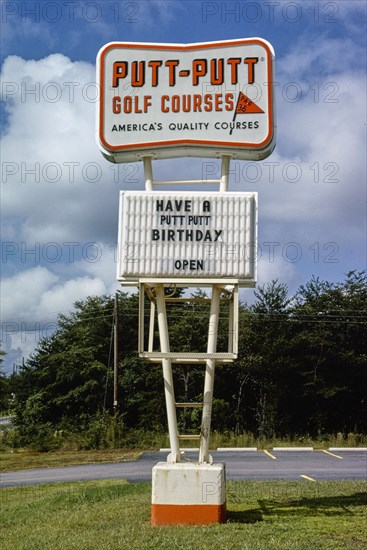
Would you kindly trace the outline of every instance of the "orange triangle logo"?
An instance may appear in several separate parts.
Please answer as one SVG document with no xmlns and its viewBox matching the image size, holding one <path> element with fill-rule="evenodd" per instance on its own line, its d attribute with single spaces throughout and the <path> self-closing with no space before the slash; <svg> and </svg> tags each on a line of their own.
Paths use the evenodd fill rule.
<svg viewBox="0 0 367 550">
<path fill-rule="evenodd" d="M 249 98 L 244 94 L 240 92 L 237 104 L 235 113 L 238 114 L 264 113 L 264 111 L 259 107 Z"/>
</svg>

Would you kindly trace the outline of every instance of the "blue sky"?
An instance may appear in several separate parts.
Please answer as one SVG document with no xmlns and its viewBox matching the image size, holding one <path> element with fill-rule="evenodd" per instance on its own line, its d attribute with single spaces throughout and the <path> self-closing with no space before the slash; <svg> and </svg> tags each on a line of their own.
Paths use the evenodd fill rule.
<svg viewBox="0 0 367 550">
<path fill-rule="evenodd" d="M 115 280 L 115 243 L 117 238 L 118 194 L 121 189 L 143 189 L 143 170 L 140 164 L 112 165 L 103 159 L 95 143 L 95 60 L 98 50 L 107 42 L 120 41 L 188 43 L 260 36 L 272 43 L 276 56 L 276 79 L 277 146 L 270 158 L 259 162 L 232 161 L 230 190 L 259 192 L 259 248 L 258 281 L 262 284 L 277 278 L 293 292 L 313 275 L 331 281 L 341 281 L 349 270 L 366 268 L 366 175 L 365 171 L 366 131 L 366 4 L 365 0 L 335 1 L 199 1 L 195 0 L 89 1 L 5 1 L 1 3 L 2 31 L 1 45 L 2 113 L 1 142 L 2 164 L 1 210 L 2 250 L 2 294 L 1 299 L 2 347 L 6 352 L 6 370 L 32 352 L 39 338 L 50 334 L 55 327 L 58 313 L 71 311 L 74 302 L 91 294 L 113 293 L 118 286 Z M 153 169 L 159 178 L 195 178 L 219 167 L 212 159 L 158 161 Z M 251 302 L 252 291 L 243 291 L 242 298 Z"/>
</svg>

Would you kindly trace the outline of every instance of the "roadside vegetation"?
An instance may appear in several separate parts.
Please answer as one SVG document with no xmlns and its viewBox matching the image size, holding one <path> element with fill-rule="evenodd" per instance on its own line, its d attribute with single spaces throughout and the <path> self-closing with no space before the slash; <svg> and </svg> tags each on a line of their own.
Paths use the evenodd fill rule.
<svg viewBox="0 0 367 550">
<path fill-rule="evenodd" d="M 3 450 L 0 455 L 0 472 L 4 472 L 37 468 L 48 468 L 70 466 L 86 464 L 125 462 L 135 460 L 140 456 L 141 451 L 129 449 L 112 449 L 100 450 L 78 451 L 65 451 L 59 450 L 51 452 L 39 452 L 26 449 Z"/>
<path fill-rule="evenodd" d="M 115 448 L 92 449 L 88 450 L 80 448 L 80 441 L 74 436 L 69 440 L 65 439 L 59 448 L 45 452 L 35 450 L 29 447 L 22 448 L 12 447 L 3 443 L 14 436 L 9 431 L 2 438 L 0 448 L 0 472 L 39 468 L 66 466 L 96 463 L 111 463 L 136 460 L 143 451 L 156 451 L 162 448 L 169 448 L 168 433 L 134 434 L 134 438 L 128 436 L 129 447 L 124 447 L 125 441 Z M 223 433 L 213 432 L 211 438 L 211 448 L 215 450 L 219 447 L 253 447 L 270 450 L 274 447 L 309 447 L 326 450 L 330 447 L 367 447 L 367 436 L 349 434 L 345 438 L 341 432 L 335 436 L 324 436 L 318 439 L 313 439 L 306 436 L 296 436 L 291 439 L 258 439 L 252 434 L 243 434 L 238 436 L 234 433 Z M 189 442 L 185 446 L 191 448 L 200 446 L 197 441 Z M 185 449 L 184 445 L 180 448 Z"/>
<path fill-rule="evenodd" d="M 151 497 L 151 485 L 147 483 L 132 484 L 119 480 L 94 482 L 62 483 L 4 489 L 0 490 L 1 504 L 1 537 L 3 548 L 26 550 L 30 548 L 60 550 L 93 550 L 97 548 L 101 550 L 145 550 L 200 548 L 207 550 L 218 548 L 249 550 L 307 550 L 311 547 L 320 550 L 365 550 L 367 531 L 367 483 L 359 481 L 322 481 L 318 483 L 282 481 L 271 482 L 261 481 L 227 482 L 227 496 L 228 518 L 225 525 L 152 527 L 150 523 Z"/>
<path fill-rule="evenodd" d="M 262 448 L 292 444 L 320 448 L 331 446 L 366 446 L 367 422 L 367 381 L 365 333 L 367 318 L 367 274 L 351 271 L 342 283 L 331 283 L 313 278 L 291 297 L 285 284 L 275 281 L 258 288 L 254 305 L 240 304 L 239 357 L 234 363 L 217 367 L 213 406 L 211 446 L 248 446 Z M 40 341 L 35 351 L 23 365 L 16 366 L 12 375 L 7 377 L 0 373 L 0 409 L 15 416 L 12 428 L 2 428 L 0 440 L 0 459 L 11 451 L 17 456 L 22 449 L 46 453 L 118 449 L 155 449 L 168 446 L 162 373 L 160 365 L 141 361 L 137 353 L 138 296 L 120 292 L 117 299 L 119 314 L 119 366 L 118 411 L 115 417 L 113 407 L 113 351 L 114 296 L 92 297 L 76 303 L 74 313 L 58 316 L 58 328 L 53 335 Z M 171 350 L 192 352 L 206 350 L 208 303 L 196 302 L 168 304 Z M 202 401 L 204 369 L 202 365 L 174 365 L 175 393 L 178 402 Z M 198 433 L 200 429 L 201 409 L 179 409 L 178 422 L 180 433 Z M 226 349 L 228 312 L 224 306 L 220 320 L 218 352 Z M 154 348 L 159 349 L 158 333 L 154 337 Z M 194 296 L 203 297 L 199 290 Z"/>
</svg>

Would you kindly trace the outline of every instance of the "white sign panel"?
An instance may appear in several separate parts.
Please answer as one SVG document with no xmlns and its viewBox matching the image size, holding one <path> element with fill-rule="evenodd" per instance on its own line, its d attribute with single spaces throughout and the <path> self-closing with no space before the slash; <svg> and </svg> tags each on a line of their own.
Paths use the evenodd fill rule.
<svg viewBox="0 0 367 550">
<path fill-rule="evenodd" d="M 275 147 L 275 125 L 273 105 L 273 68 L 274 52 L 272 47 L 267 41 L 257 38 L 190 44 L 110 43 L 104 46 L 99 52 L 97 60 L 97 80 L 100 86 L 100 99 L 98 107 L 98 144 L 104 155 L 113 162 L 127 162 L 141 160 L 142 155 L 151 154 L 156 158 L 165 158 L 185 156 L 218 157 L 221 153 L 230 154 L 239 159 L 252 159 L 257 160 L 267 157 Z"/>
<path fill-rule="evenodd" d="M 120 215 L 118 253 L 119 259 L 117 276 L 119 280 L 135 281 L 141 278 L 168 278 L 172 280 L 179 278 L 199 279 L 235 279 L 249 286 L 256 281 L 257 215 L 257 193 L 237 193 L 141 192 L 125 191 L 120 194 Z"/>
</svg>

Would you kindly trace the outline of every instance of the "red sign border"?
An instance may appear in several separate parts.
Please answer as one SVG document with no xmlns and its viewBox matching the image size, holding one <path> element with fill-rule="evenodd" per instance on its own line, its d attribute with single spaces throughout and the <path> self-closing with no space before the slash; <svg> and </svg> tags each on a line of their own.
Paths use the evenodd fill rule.
<svg viewBox="0 0 367 550">
<path fill-rule="evenodd" d="M 273 86 L 272 53 L 267 42 L 258 38 L 249 38 L 251 39 L 228 40 L 224 41 L 187 44 L 180 45 L 165 43 L 160 44 L 150 43 L 115 42 L 106 44 L 99 52 L 99 76 L 100 90 L 99 113 L 99 130 L 98 135 L 100 142 L 107 152 L 126 152 L 149 148 L 159 149 L 169 146 L 197 146 L 205 148 L 216 148 L 220 147 L 235 148 L 239 148 L 247 150 L 261 150 L 271 143 L 274 134 L 273 129 L 274 124 L 273 103 Z M 268 58 L 268 76 L 269 90 L 268 113 L 268 124 L 269 132 L 265 140 L 257 144 L 242 142 L 217 141 L 186 139 L 159 141 L 152 141 L 148 142 L 115 146 L 108 143 L 102 134 L 104 126 L 104 85 L 105 87 L 104 63 L 106 54 L 112 49 L 118 48 L 131 49 L 166 50 L 180 51 L 189 50 L 200 50 L 237 45 L 243 44 L 258 44 L 265 48 Z"/>
</svg>

